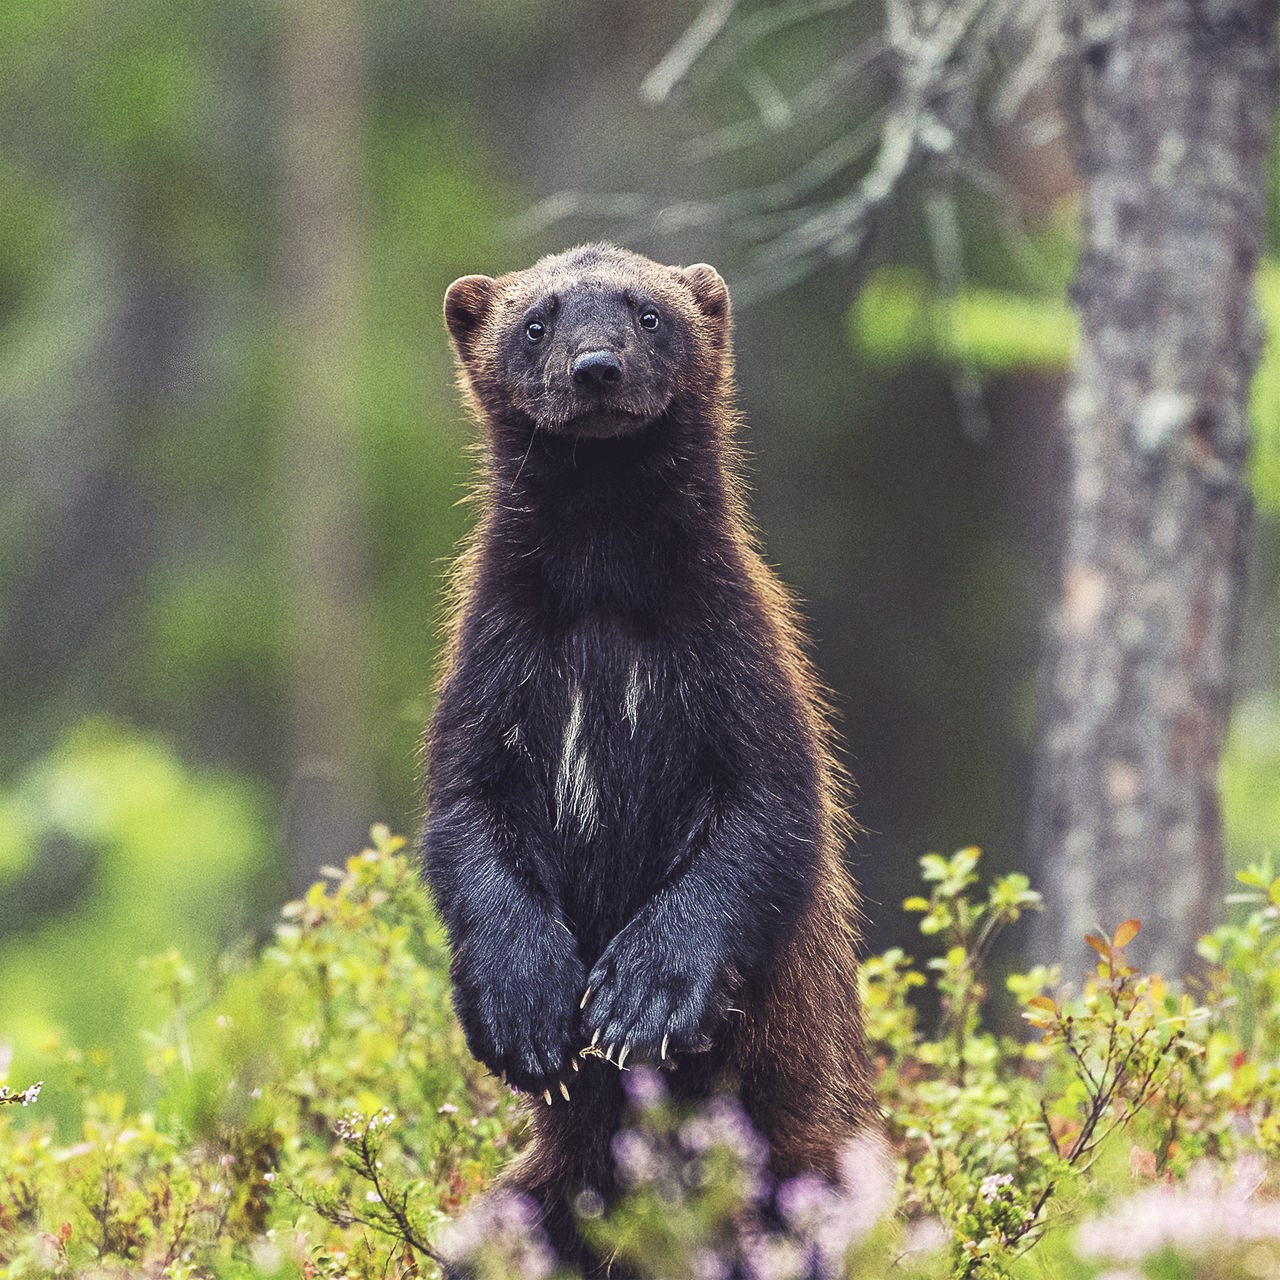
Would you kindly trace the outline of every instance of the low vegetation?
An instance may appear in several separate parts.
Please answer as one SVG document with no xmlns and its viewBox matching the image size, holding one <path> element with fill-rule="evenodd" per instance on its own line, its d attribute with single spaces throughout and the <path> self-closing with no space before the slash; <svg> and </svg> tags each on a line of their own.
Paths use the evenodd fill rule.
<svg viewBox="0 0 1280 1280">
<path fill-rule="evenodd" d="M 885 1136 L 850 1150 L 841 1186 L 805 1179 L 773 1185 L 758 1137 L 729 1100 L 683 1115 L 668 1105 L 660 1073 L 638 1066 L 626 1074 L 635 1113 L 613 1151 L 629 1194 L 610 1215 L 587 1196 L 575 1207 L 593 1238 L 662 1278 L 902 1277 L 907 1280 L 1040 1276 L 1108 1280 L 1248 1280 L 1280 1274 L 1280 878 L 1270 865 L 1240 874 L 1229 921 L 1202 941 L 1203 973 L 1179 986 L 1142 972 L 1128 959 L 1141 925 L 1132 920 L 1086 939 L 1094 966 L 1081 982 L 1044 967 L 994 980 L 989 961 L 998 935 L 1039 901 L 1022 875 L 979 884 L 977 849 L 922 859 L 924 891 L 904 906 L 920 916 L 923 962 L 895 949 L 868 959 L 862 968 L 868 1027 L 886 1118 Z M 0 1090 L 0 1264 L 8 1276 L 361 1277 L 434 1276 L 440 1253 L 470 1257 L 481 1279 L 551 1278 L 555 1266 L 521 1202 L 492 1196 L 461 1212 L 520 1142 L 519 1107 L 470 1060 L 450 1010 L 443 936 L 400 839 L 375 829 L 371 846 L 285 908 L 267 947 L 225 963 L 209 996 L 177 952 L 146 962 L 169 1015 L 145 1040 L 146 1096 L 113 1088 L 117 1067 L 100 1054 L 62 1046 L 56 1080 L 7 1082 Z"/>
</svg>

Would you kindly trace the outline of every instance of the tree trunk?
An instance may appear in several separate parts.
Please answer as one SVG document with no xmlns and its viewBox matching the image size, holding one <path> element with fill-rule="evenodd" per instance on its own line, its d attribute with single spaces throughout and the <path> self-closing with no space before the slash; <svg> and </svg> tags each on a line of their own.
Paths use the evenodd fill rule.
<svg viewBox="0 0 1280 1280">
<path fill-rule="evenodd" d="M 286 605 L 292 640 L 294 756 L 285 808 L 293 887 L 304 888 L 324 863 L 339 863 L 356 851 L 368 824 L 363 743 L 366 714 L 361 469 L 356 437 L 358 411 L 355 370 L 359 352 L 359 110 L 361 59 L 354 0 L 291 0 L 282 7 L 283 98 L 281 116 L 283 283 L 282 384 L 282 443 L 276 487 L 285 540 Z"/>
<path fill-rule="evenodd" d="M 1075 292 L 1084 334 L 1064 405 L 1069 476 L 1061 598 L 1050 627 L 1031 835 L 1047 900 L 1037 949 L 1072 970 L 1084 960 L 1083 934 L 1134 916 L 1144 925 L 1134 956 L 1171 979 L 1191 969 L 1196 939 L 1215 919 L 1223 860 L 1218 775 L 1244 591 L 1249 516 L 1247 395 L 1260 344 L 1251 284 L 1262 238 L 1266 167 L 1278 80 L 1272 0 L 1086 0 L 1076 10 L 1080 81 L 1076 99 L 1082 163 L 1085 239 Z"/>
</svg>

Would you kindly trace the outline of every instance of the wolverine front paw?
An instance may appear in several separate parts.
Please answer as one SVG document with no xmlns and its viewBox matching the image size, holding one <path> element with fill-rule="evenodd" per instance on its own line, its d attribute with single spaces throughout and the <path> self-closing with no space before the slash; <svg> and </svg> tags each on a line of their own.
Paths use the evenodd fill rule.
<svg viewBox="0 0 1280 1280">
<path fill-rule="evenodd" d="M 590 1045 L 620 1066 L 631 1056 L 662 1062 L 677 1053 L 700 1052 L 710 1048 L 712 1036 L 724 1013 L 727 992 L 718 955 L 711 947 L 684 939 L 677 946 L 651 922 L 639 917 L 613 939 L 589 975 L 582 1003 L 582 1027 Z"/>
<path fill-rule="evenodd" d="M 563 1082 L 571 1077 L 579 1036 L 577 1028 L 578 1000 L 586 975 L 571 938 L 566 934 L 562 943 L 558 940 L 540 945 L 530 939 L 519 956 L 508 954 L 504 964 L 494 952 L 478 946 L 475 951 L 486 956 L 485 964 L 472 968 L 465 963 L 465 955 L 455 962 L 455 1003 L 472 1055 L 517 1088 L 538 1096 L 568 1096 Z"/>
</svg>

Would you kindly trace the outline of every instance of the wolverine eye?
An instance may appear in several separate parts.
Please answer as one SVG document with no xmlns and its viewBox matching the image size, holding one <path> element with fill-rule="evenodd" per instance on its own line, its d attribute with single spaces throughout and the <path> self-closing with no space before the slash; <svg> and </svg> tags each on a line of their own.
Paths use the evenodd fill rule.
<svg viewBox="0 0 1280 1280">
<path fill-rule="evenodd" d="M 659 317 L 656 311 L 651 308 L 646 310 L 639 316 L 639 322 L 642 328 L 652 331 L 658 327 L 659 323 Z"/>
<path fill-rule="evenodd" d="M 528 341 L 532 343 L 537 343 L 541 341 L 545 332 L 544 326 L 540 321 L 535 320 L 528 323 L 525 331 Z"/>
</svg>

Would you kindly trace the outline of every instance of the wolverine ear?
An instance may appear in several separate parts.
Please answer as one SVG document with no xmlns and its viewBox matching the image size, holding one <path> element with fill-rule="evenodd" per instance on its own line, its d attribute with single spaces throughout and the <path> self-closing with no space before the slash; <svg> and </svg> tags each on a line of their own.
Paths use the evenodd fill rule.
<svg viewBox="0 0 1280 1280">
<path fill-rule="evenodd" d="M 445 321 L 450 334 L 460 353 L 465 356 L 488 313 L 492 302 L 494 281 L 491 277 L 480 275 L 469 275 L 456 280 L 446 291 L 444 306 Z"/>
<path fill-rule="evenodd" d="M 712 324 L 718 341 L 722 341 L 727 328 L 729 313 L 729 292 L 723 279 L 713 267 L 705 263 L 699 263 L 678 270 L 678 277 L 690 291 L 700 311 Z"/>
</svg>

